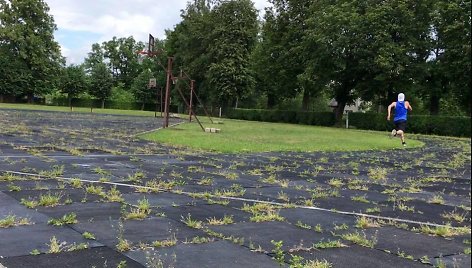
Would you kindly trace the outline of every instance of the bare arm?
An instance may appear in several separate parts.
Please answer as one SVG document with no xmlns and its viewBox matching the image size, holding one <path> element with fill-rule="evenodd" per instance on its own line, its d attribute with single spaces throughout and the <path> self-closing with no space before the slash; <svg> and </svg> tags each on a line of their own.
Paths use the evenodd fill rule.
<svg viewBox="0 0 472 268">
<path fill-rule="evenodd" d="M 387 119 L 389 122 L 391 115 L 391 109 L 395 107 L 396 107 L 396 102 L 392 102 L 388 107 L 388 112 Z"/>
<path fill-rule="evenodd" d="M 404 103 L 406 104 L 406 108 L 410 111 L 412 111 L 412 108 L 409 102 L 407 101 Z"/>
</svg>

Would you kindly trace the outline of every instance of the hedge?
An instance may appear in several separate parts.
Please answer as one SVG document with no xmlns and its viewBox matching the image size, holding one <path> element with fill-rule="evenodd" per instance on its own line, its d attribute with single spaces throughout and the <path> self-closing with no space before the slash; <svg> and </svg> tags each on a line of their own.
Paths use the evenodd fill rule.
<svg viewBox="0 0 472 268">
<path fill-rule="evenodd" d="M 252 109 L 231 109 L 226 111 L 225 115 L 227 118 L 245 120 L 255 121 L 274 122 L 286 123 L 303 124 L 310 125 L 329 126 L 333 126 L 335 123 L 335 118 L 334 113 L 328 112 L 313 112 L 291 111 L 272 110 Z"/>
<path fill-rule="evenodd" d="M 118 102 L 109 100 L 105 100 L 105 109 L 133 110 L 141 110 L 142 106 L 142 103 L 134 102 Z M 88 99 L 72 98 L 72 107 L 86 107 L 101 108 L 101 100 L 93 99 Z M 66 98 L 55 98 L 47 103 L 47 105 L 58 106 L 69 106 L 68 99 Z M 145 111 L 155 111 L 156 107 L 156 103 L 145 103 L 144 108 Z M 170 110 L 172 112 L 178 112 L 178 107 L 175 105 L 171 105 Z M 160 104 L 158 108 L 160 110 Z"/>
<path fill-rule="evenodd" d="M 406 131 L 410 133 L 429 134 L 446 136 L 467 137 L 471 137 L 471 117 L 449 116 L 412 115 L 408 115 L 408 122 Z M 385 114 L 371 113 L 349 113 L 349 125 L 359 129 L 364 129 L 384 131 L 393 129 L 394 126 L 392 121 L 387 122 Z"/>
</svg>

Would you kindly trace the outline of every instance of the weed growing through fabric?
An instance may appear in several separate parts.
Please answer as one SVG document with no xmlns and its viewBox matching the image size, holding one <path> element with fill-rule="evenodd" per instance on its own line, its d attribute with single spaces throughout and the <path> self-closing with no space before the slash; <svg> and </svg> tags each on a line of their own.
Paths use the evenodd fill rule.
<svg viewBox="0 0 472 268">
<path fill-rule="evenodd" d="M 57 240 L 55 236 L 53 236 L 50 240 L 50 244 L 46 244 L 49 246 L 49 249 L 47 253 L 51 253 L 54 254 L 59 253 L 63 251 L 63 248 L 65 244 L 64 242 L 62 243 L 61 243 Z"/>
<path fill-rule="evenodd" d="M 128 181 L 135 182 L 140 182 L 145 176 L 145 175 L 142 171 L 138 171 L 131 175 L 128 175 Z"/>
<path fill-rule="evenodd" d="M 105 196 L 107 200 L 107 201 L 112 202 L 123 202 L 124 200 L 121 193 L 117 188 L 116 185 L 109 190 Z"/>
<path fill-rule="evenodd" d="M 313 199 L 305 199 L 303 202 L 305 206 L 309 207 L 313 207 L 314 206 L 314 202 Z"/>
<path fill-rule="evenodd" d="M 118 244 L 116 245 L 116 249 L 120 252 L 130 251 L 132 246 L 130 242 L 123 237 L 124 229 L 123 223 L 120 221 L 118 224 L 118 235 L 117 240 L 118 238 Z"/>
<path fill-rule="evenodd" d="M 453 220 L 459 223 L 463 223 L 464 222 L 466 218 L 466 214 L 460 214 L 455 210 L 453 211 L 441 213 L 441 217 L 448 220 Z"/>
<path fill-rule="evenodd" d="M 347 240 L 362 246 L 370 248 L 373 248 L 377 242 L 377 240 L 376 235 L 370 239 L 367 238 L 365 233 L 361 234 L 357 231 L 353 233 L 343 234 L 341 237 L 345 240 Z"/>
<path fill-rule="evenodd" d="M 209 186 L 213 185 L 213 179 L 209 177 L 204 177 L 200 179 L 197 183 L 198 185 L 202 185 Z"/>
<path fill-rule="evenodd" d="M 422 263 L 425 264 L 431 264 L 430 259 L 427 255 L 423 256 L 418 260 Z"/>
<path fill-rule="evenodd" d="M 217 196 L 230 197 L 237 197 L 242 196 L 245 194 L 246 190 L 241 185 L 237 184 L 233 184 L 229 189 L 218 189 L 214 190 L 213 195 Z"/>
<path fill-rule="evenodd" d="M 271 240 L 271 242 L 274 246 L 273 253 L 274 251 L 274 258 L 280 266 L 283 266 L 285 261 L 285 254 L 282 248 L 283 246 L 283 241 L 277 241 Z"/>
<path fill-rule="evenodd" d="M 110 182 L 110 179 L 106 177 L 101 177 L 101 179 L 100 177 L 98 181 L 103 183 L 106 182 Z"/>
<path fill-rule="evenodd" d="M 372 208 L 368 208 L 366 209 L 366 213 L 380 213 L 381 211 L 380 207 L 374 207 Z"/>
<path fill-rule="evenodd" d="M 63 165 L 59 166 L 58 165 L 54 165 L 52 169 L 53 170 L 45 171 L 41 171 L 40 170 L 39 175 L 47 177 L 54 178 L 62 176 L 64 171 L 64 167 Z"/>
<path fill-rule="evenodd" d="M 262 203 L 256 203 L 252 206 L 245 203 L 244 202 L 242 210 L 254 214 L 250 217 L 250 221 L 256 222 L 273 221 L 284 221 L 285 219 L 281 216 L 280 216 L 278 212 L 280 208 L 276 206 L 268 204 Z"/>
<path fill-rule="evenodd" d="M 304 258 L 300 256 L 296 255 L 290 254 L 289 267 L 292 268 L 303 268 L 305 267 L 303 263 Z"/>
<path fill-rule="evenodd" d="M 312 228 L 310 225 L 303 223 L 299 220 L 295 225 L 301 228 L 311 230 Z"/>
<path fill-rule="evenodd" d="M 190 213 L 189 213 L 187 217 L 188 218 L 182 217 L 181 221 L 187 225 L 188 227 L 196 229 L 202 229 L 203 227 L 203 222 L 201 221 L 192 219 Z"/>
<path fill-rule="evenodd" d="M 35 256 L 36 255 L 40 255 L 41 253 L 38 249 L 34 249 L 28 254 Z"/>
<path fill-rule="evenodd" d="M 170 256 L 170 260 L 167 259 L 169 259 L 167 254 L 164 254 L 162 257 L 159 253 L 152 251 L 152 253 L 147 251 L 146 254 L 146 267 L 153 268 L 174 268 L 175 266 L 176 260 L 177 258 L 175 253 L 171 255 Z"/>
<path fill-rule="evenodd" d="M 81 179 L 75 178 L 71 180 L 70 183 L 73 186 L 71 187 L 78 188 L 82 188 L 83 184 L 80 180 Z"/>
<path fill-rule="evenodd" d="M 77 217 L 75 213 L 73 212 L 66 214 L 61 218 L 53 218 L 49 220 L 48 219 L 48 224 L 56 226 L 62 226 L 68 224 L 74 224 L 78 223 Z"/>
<path fill-rule="evenodd" d="M 207 223 L 210 225 L 226 225 L 234 223 L 233 219 L 233 215 L 227 216 L 228 215 L 223 215 L 225 216 L 221 219 L 217 219 L 216 217 L 209 218 L 207 219 Z"/>
<path fill-rule="evenodd" d="M 44 195 L 40 195 L 39 198 L 38 204 L 39 206 L 52 207 L 56 206 L 60 204 L 60 201 L 64 194 L 60 193 L 51 194 L 53 193 L 48 193 Z"/>
<path fill-rule="evenodd" d="M 398 248 L 397 254 L 399 257 L 411 260 L 414 260 L 414 257 L 411 255 L 409 255 L 403 251 L 400 251 Z"/>
<path fill-rule="evenodd" d="M 0 219 L 0 228 L 7 228 L 17 226 L 26 225 L 30 225 L 34 223 L 32 222 L 31 222 L 29 218 L 24 218 L 18 217 L 15 215 L 10 214 L 5 217 L 6 218 Z"/>
<path fill-rule="evenodd" d="M 111 172 L 103 169 L 101 167 L 97 167 L 92 170 L 97 174 L 104 176 L 110 176 L 111 174 Z"/>
<path fill-rule="evenodd" d="M 21 187 L 13 184 L 14 183 L 12 183 L 8 185 L 8 190 L 11 192 L 16 192 L 21 190 Z"/>
<path fill-rule="evenodd" d="M 333 241 L 329 240 L 327 241 L 321 241 L 313 245 L 314 248 L 319 249 L 339 248 L 343 247 L 347 247 L 348 246 L 344 244 L 339 240 L 337 240 Z"/>
<path fill-rule="evenodd" d="M 369 178 L 370 178 L 373 180 L 377 181 L 381 180 L 385 180 L 388 173 L 388 170 L 385 168 L 378 167 L 374 168 L 369 168 L 368 173 Z"/>
<path fill-rule="evenodd" d="M 129 212 L 125 212 L 124 215 L 124 219 L 129 220 L 127 219 L 136 220 L 142 220 L 146 218 L 151 212 L 149 201 L 144 197 L 143 199 L 139 200 L 138 201 L 137 207 L 132 207 Z"/>
<path fill-rule="evenodd" d="M 324 260 L 310 260 L 304 263 L 303 268 L 332 268 L 333 266 L 331 263 L 326 260 L 322 259 Z"/>
<path fill-rule="evenodd" d="M 357 218 L 355 227 L 360 229 L 373 228 L 380 227 L 381 225 L 380 223 L 373 219 L 371 219 L 363 216 Z"/>
<path fill-rule="evenodd" d="M 289 194 L 287 194 L 282 191 L 278 193 L 278 197 L 277 198 L 286 202 L 289 202 L 290 200 L 289 196 L 287 195 Z"/>
<path fill-rule="evenodd" d="M 440 195 L 435 195 L 430 199 L 429 198 L 428 203 L 433 204 L 441 204 L 441 205 L 445 203 L 444 198 Z"/>
<path fill-rule="evenodd" d="M 165 240 L 155 241 L 152 244 L 153 247 L 160 248 L 165 247 L 169 247 L 173 246 L 177 244 L 177 238 L 176 238 L 174 233 L 171 237 Z"/>
<path fill-rule="evenodd" d="M 202 244 L 212 242 L 216 239 L 214 238 L 209 237 L 205 237 L 195 236 L 197 237 L 193 237 L 192 240 L 189 241 L 187 240 L 182 243 L 186 244 Z"/>
<path fill-rule="evenodd" d="M 354 201 L 364 203 L 371 203 L 369 202 L 371 201 L 367 200 L 366 195 L 361 195 L 363 196 L 355 196 L 351 197 L 351 200 Z"/>
<path fill-rule="evenodd" d="M 82 235 L 85 239 L 92 240 L 96 240 L 95 235 L 92 233 L 86 231 L 86 233 L 85 231 Z"/>
<path fill-rule="evenodd" d="M 346 224 L 344 223 L 340 225 L 334 225 L 334 230 L 337 231 L 344 230 L 348 230 L 349 228 L 350 227 Z"/>
<path fill-rule="evenodd" d="M 408 206 L 404 203 L 402 202 L 397 202 L 396 207 L 398 210 L 403 211 L 414 212 L 415 210 L 414 211 L 414 206 Z M 395 211 L 395 207 L 394 205 L 394 209 Z"/>
<path fill-rule="evenodd" d="M 8 181 L 8 182 L 20 179 L 21 178 L 14 175 L 11 173 L 3 173 L 5 174 L 0 175 L 0 181 Z"/>
<path fill-rule="evenodd" d="M 208 199 L 208 204 L 216 204 L 225 206 L 229 205 L 230 201 L 228 200 L 220 200 Z"/>
<path fill-rule="evenodd" d="M 425 225 L 422 225 L 419 229 L 417 228 L 413 228 L 413 231 L 419 231 L 419 232 L 431 235 L 445 237 L 450 237 L 469 234 L 471 233 L 471 229 L 467 227 L 458 227 L 454 228 L 449 224 L 444 225 L 446 226 L 437 226 L 433 227 Z"/>
<path fill-rule="evenodd" d="M 85 188 L 86 193 L 93 194 L 103 197 L 105 196 L 105 194 L 104 190 L 102 186 L 101 186 L 90 185 Z"/>
<path fill-rule="evenodd" d="M 328 181 L 328 183 L 329 185 L 337 188 L 341 188 L 344 184 L 342 180 L 340 179 L 333 178 Z"/>
<path fill-rule="evenodd" d="M 261 179 L 260 182 L 270 184 L 277 184 L 279 183 L 279 179 L 278 181 L 276 174 L 270 174 L 267 178 Z"/>
</svg>

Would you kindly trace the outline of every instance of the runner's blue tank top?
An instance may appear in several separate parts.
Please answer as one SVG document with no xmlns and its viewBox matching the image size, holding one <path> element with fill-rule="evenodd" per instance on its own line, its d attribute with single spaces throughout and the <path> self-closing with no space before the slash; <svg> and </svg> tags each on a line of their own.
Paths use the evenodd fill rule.
<svg viewBox="0 0 472 268">
<path fill-rule="evenodd" d="M 401 101 L 397 101 L 396 104 L 395 109 L 395 113 L 394 122 L 401 121 L 406 121 L 407 119 L 407 110 L 404 101 L 400 102 Z"/>
</svg>

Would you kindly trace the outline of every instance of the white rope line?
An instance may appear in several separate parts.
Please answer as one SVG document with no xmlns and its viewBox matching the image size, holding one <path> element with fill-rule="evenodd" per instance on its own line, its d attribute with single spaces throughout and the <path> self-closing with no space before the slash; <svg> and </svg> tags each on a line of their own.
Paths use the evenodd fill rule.
<svg viewBox="0 0 472 268">
<path fill-rule="evenodd" d="M 130 135 L 130 137 L 135 137 L 141 135 L 142 135 L 156 131 L 164 129 L 163 127 L 159 127 L 159 128 L 154 129 L 142 132 L 135 134 Z M 177 126 L 181 124 L 186 123 L 186 121 L 181 121 L 183 122 L 179 122 L 174 124 L 169 125 L 169 127 L 172 127 Z"/>
<path fill-rule="evenodd" d="M 295 208 L 307 209 L 312 210 L 321 211 L 344 215 L 363 217 L 370 218 L 392 222 L 397 222 L 414 224 L 427 226 L 448 228 L 455 229 L 464 228 L 462 227 L 455 227 L 447 225 L 404 219 L 373 215 L 361 213 L 341 211 L 311 206 L 306 206 L 268 201 L 236 197 L 220 196 L 212 194 L 208 194 L 208 196 L 215 198 L 237 201 L 244 201 L 248 202 L 268 204 L 285 207 L 288 205 Z M 129 187 L 133 188 L 151 190 L 151 191 L 168 192 L 176 194 L 182 194 L 191 196 L 199 193 L 188 192 L 177 190 L 169 190 L 152 187 L 122 183 L 110 182 L 102 182 L 77 178 L 57 177 L 47 176 L 38 174 L 12 171 L 3 171 L 1 172 L 25 176 L 43 178 L 49 178 L 68 181 L 79 181 L 89 183 L 107 184 L 117 186 Z"/>
</svg>

